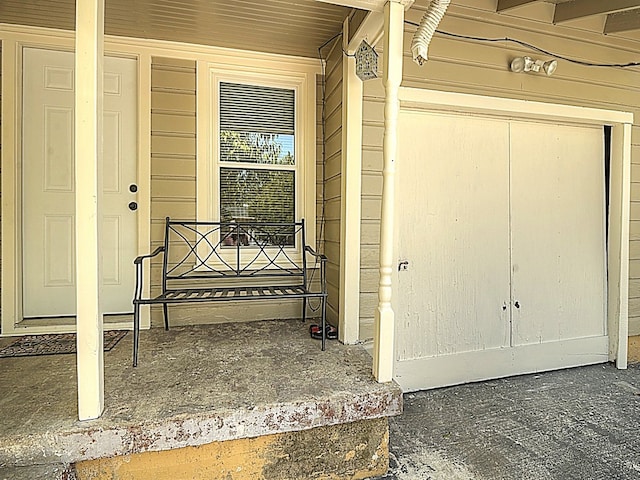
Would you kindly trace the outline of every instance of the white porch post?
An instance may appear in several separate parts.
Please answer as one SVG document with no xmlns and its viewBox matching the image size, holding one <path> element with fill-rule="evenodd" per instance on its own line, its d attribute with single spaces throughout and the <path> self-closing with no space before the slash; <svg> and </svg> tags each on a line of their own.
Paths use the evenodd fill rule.
<svg viewBox="0 0 640 480">
<path fill-rule="evenodd" d="M 77 332 L 78 411 L 80 421 L 98 418 L 102 413 L 104 406 L 103 317 L 101 307 L 101 287 L 100 222 L 101 186 L 103 91 L 104 0 L 76 0 L 75 83 L 75 130 L 76 254 Z"/>
<path fill-rule="evenodd" d="M 380 264 L 379 301 L 376 313 L 374 329 L 373 373 L 378 382 L 392 381 L 394 360 L 394 312 L 392 308 L 392 283 L 394 244 L 395 163 L 397 152 L 397 129 L 399 110 L 399 88 L 402 80 L 404 15 L 406 0 L 389 0 L 384 7 L 384 65 L 383 80 L 385 91 L 383 154 L 384 161 L 380 242 Z"/>
<path fill-rule="evenodd" d="M 341 206 L 340 259 L 340 292 L 339 305 L 340 339 L 343 343 L 350 344 L 356 343 L 359 339 L 360 255 L 361 189 L 362 161 L 362 81 L 356 76 L 356 62 L 354 57 L 345 55 L 343 59 L 342 123 Z M 349 18 L 343 23 L 343 49 L 353 54 L 356 48 L 349 48 Z"/>
</svg>

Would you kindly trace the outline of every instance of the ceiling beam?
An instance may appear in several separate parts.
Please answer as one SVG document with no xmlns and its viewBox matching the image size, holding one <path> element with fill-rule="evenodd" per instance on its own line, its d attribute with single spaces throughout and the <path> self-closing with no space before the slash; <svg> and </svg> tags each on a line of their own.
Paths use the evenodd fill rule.
<svg viewBox="0 0 640 480">
<path fill-rule="evenodd" d="M 402 4 L 407 11 L 413 4 L 415 0 L 316 0 L 318 1 L 331 4 L 376 12 L 383 12 L 385 4 L 389 1 Z"/>
<path fill-rule="evenodd" d="M 316 0 L 325 3 L 327 3 L 365 10 L 373 11 L 378 12 L 382 12 L 385 4 L 387 0 Z"/>
<path fill-rule="evenodd" d="M 604 29 L 604 34 L 616 33 L 634 30 L 640 30 L 640 9 L 636 9 L 612 14 L 607 16 L 607 18 Z"/>
<path fill-rule="evenodd" d="M 556 5 L 553 23 L 556 24 L 595 15 L 610 14 L 640 8 L 640 0 L 574 0 L 570 2 L 562 3 Z"/>
<path fill-rule="evenodd" d="M 536 3 L 538 0 L 498 0 L 497 7 L 496 11 L 499 13 L 510 9 L 529 4 Z"/>
<path fill-rule="evenodd" d="M 369 12 L 366 18 L 356 29 L 350 39 L 347 47 L 349 54 L 353 54 L 363 40 L 366 40 L 370 45 L 375 47 L 382 38 L 384 29 L 384 16 L 382 13 L 374 12 Z"/>
</svg>

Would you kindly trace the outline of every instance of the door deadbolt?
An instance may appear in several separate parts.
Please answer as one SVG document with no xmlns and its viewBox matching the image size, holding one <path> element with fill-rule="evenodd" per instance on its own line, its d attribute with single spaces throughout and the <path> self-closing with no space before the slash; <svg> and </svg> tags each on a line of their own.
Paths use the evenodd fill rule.
<svg viewBox="0 0 640 480">
<path fill-rule="evenodd" d="M 129 191 L 132 193 L 136 193 L 138 189 L 138 186 L 135 184 L 131 184 L 129 187 Z"/>
<path fill-rule="evenodd" d="M 137 210 L 138 206 L 136 202 L 131 202 L 128 204 L 128 208 L 132 211 L 133 211 Z"/>
</svg>

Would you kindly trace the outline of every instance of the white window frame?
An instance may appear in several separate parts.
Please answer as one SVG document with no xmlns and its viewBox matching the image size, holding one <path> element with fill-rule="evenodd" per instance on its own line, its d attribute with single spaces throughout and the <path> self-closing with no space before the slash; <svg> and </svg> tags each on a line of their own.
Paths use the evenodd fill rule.
<svg viewBox="0 0 640 480">
<path fill-rule="evenodd" d="M 256 58 L 249 62 L 242 58 L 237 60 L 228 59 L 223 62 L 198 62 L 197 113 L 197 170 L 196 217 L 198 221 L 220 221 L 220 181 L 219 172 L 221 167 L 237 168 L 246 164 L 232 162 L 219 162 L 219 82 L 239 83 L 289 89 L 295 90 L 295 222 L 305 220 L 305 242 L 313 246 L 316 240 L 316 76 L 318 65 L 305 60 L 273 55 L 265 56 L 256 54 Z M 278 170 L 279 166 L 255 164 L 248 168 Z M 300 255 L 303 247 L 296 244 L 294 254 Z"/>
</svg>

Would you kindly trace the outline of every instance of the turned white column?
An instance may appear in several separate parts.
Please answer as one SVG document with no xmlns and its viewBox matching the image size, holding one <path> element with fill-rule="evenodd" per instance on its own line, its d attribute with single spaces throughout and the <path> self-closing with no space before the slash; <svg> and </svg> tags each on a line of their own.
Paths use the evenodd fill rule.
<svg viewBox="0 0 640 480">
<path fill-rule="evenodd" d="M 385 89 L 383 156 L 384 160 L 380 241 L 380 275 L 378 295 L 378 305 L 375 318 L 374 333 L 374 347 L 373 374 L 378 382 L 392 381 L 394 360 L 394 312 L 392 306 L 392 277 L 394 261 L 394 238 L 395 178 L 397 147 L 397 130 L 399 110 L 399 88 L 402 80 L 404 16 L 406 1 L 391 0 L 386 3 L 384 11 L 384 49 L 383 82 Z"/>
<path fill-rule="evenodd" d="M 104 401 L 103 317 L 101 307 L 101 266 L 100 241 L 101 216 L 100 211 L 101 191 L 103 87 L 104 0 L 76 0 L 75 83 L 75 176 L 76 210 L 75 223 L 76 233 L 77 352 L 78 402 L 79 420 L 96 419 L 103 413 Z"/>
</svg>

